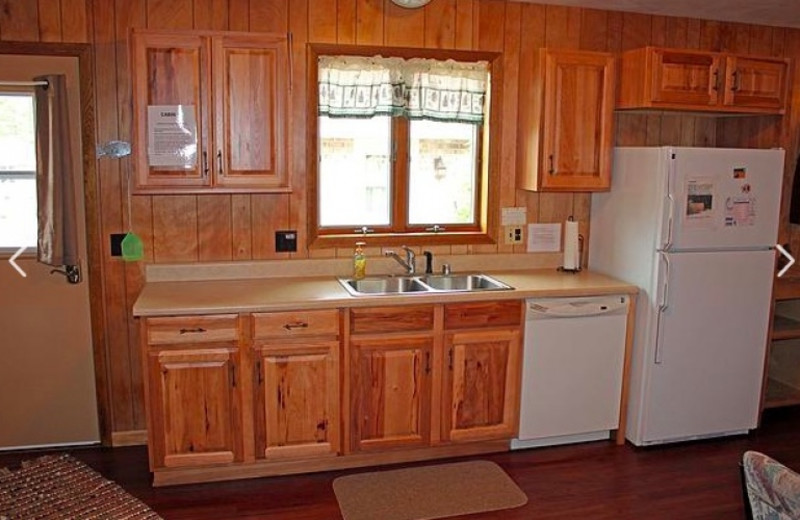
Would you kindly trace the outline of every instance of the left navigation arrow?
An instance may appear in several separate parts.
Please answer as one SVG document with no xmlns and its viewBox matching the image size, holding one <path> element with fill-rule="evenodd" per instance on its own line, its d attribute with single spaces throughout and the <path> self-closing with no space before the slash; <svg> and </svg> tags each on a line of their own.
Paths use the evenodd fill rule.
<svg viewBox="0 0 800 520">
<path fill-rule="evenodd" d="M 26 273 L 20 266 L 16 264 L 15 260 L 24 252 L 27 246 L 22 246 L 14 255 L 10 257 L 8 261 L 15 270 L 23 277 L 27 277 Z"/>
</svg>

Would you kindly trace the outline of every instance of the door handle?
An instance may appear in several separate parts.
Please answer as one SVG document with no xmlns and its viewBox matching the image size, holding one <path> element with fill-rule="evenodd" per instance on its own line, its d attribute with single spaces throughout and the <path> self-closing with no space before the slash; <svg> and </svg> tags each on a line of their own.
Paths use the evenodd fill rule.
<svg viewBox="0 0 800 520">
<path fill-rule="evenodd" d="M 664 312 L 669 308 L 669 289 L 670 267 L 669 257 L 662 252 L 659 258 L 663 258 L 665 264 L 663 288 L 661 301 L 657 310 L 656 333 L 654 352 L 654 364 L 660 364 L 663 362 L 663 333 L 662 320 Z"/>
<path fill-rule="evenodd" d="M 669 249 L 673 244 L 673 227 L 675 208 L 675 199 L 672 193 L 667 194 L 668 204 L 668 208 L 669 210 L 667 220 L 667 232 L 666 239 L 663 245 L 663 249 Z"/>
<path fill-rule="evenodd" d="M 64 276 L 69 284 L 79 284 L 82 280 L 82 275 L 81 270 L 79 265 L 67 265 L 62 269 L 52 269 L 49 274 L 59 274 Z"/>
</svg>

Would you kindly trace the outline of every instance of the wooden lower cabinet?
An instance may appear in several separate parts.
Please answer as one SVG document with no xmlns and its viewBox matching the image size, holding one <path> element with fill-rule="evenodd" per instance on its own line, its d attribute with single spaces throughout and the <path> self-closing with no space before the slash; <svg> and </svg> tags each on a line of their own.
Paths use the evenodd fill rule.
<svg viewBox="0 0 800 520">
<path fill-rule="evenodd" d="M 380 450 L 390 448 L 424 446 L 430 442 L 430 405 L 431 369 L 433 342 L 431 337 L 390 338 L 388 339 L 354 339 L 350 340 L 351 450 L 356 451 Z"/>
<path fill-rule="evenodd" d="M 445 394 L 443 416 L 444 439 L 452 441 L 471 441 L 513 437 L 516 433 L 518 417 L 520 354 L 520 329 L 496 329 L 483 331 L 448 333 L 445 340 L 448 362 L 448 367 L 445 376 Z"/>
<path fill-rule="evenodd" d="M 142 343 L 146 385 L 150 465 L 156 486 L 307 472 L 504 451 L 516 431 L 519 394 L 522 301 L 456 303 L 197 316 L 149 317 L 142 319 Z"/>
<path fill-rule="evenodd" d="M 241 440 L 239 436 L 237 374 L 236 351 L 230 348 L 181 348 L 173 350 L 166 349 L 150 352 L 148 356 L 150 396 L 151 435 L 150 440 L 151 459 L 154 467 L 169 467 L 202 466 L 210 464 L 229 463 L 241 459 Z"/>
<path fill-rule="evenodd" d="M 340 451 L 339 380 L 339 340 L 305 341 L 298 344 L 260 345 L 256 347 L 256 379 L 254 404 L 256 416 L 257 456 L 270 460 L 279 460 L 337 455 Z"/>
</svg>

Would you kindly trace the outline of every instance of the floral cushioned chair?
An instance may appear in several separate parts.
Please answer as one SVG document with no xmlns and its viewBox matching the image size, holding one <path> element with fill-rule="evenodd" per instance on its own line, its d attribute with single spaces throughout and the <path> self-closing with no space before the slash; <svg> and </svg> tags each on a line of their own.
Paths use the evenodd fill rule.
<svg viewBox="0 0 800 520">
<path fill-rule="evenodd" d="M 753 520 L 795 520 L 800 519 L 800 475 L 762 453 L 752 451 L 748 451 L 743 454 L 742 465 L 746 495 Z"/>
</svg>

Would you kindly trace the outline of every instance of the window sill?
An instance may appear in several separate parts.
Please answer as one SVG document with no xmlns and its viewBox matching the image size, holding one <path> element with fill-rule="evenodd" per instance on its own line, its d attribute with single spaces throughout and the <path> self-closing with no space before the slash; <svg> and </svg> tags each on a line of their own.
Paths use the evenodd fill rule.
<svg viewBox="0 0 800 520">
<path fill-rule="evenodd" d="M 14 256 L 20 248 L 14 248 L 0 247 L 0 260 L 7 260 Z M 37 250 L 35 246 L 30 246 L 23 250 L 25 251 L 16 258 L 21 259 L 25 259 L 29 258 L 36 259 L 37 257 Z"/>
<path fill-rule="evenodd" d="M 309 249 L 320 249 L 344 247 L 352 247 L 356 241 L 366 241 L 368 246 L 398 246 L 402 245 L 413 246 L 495 244 L 496 240 L 485 232 L 471 232 L 410 233 L 406 234 L 375 233 L 363 234 L 321 235 L 314 238 L 309 245 Z"/>
</svg>

